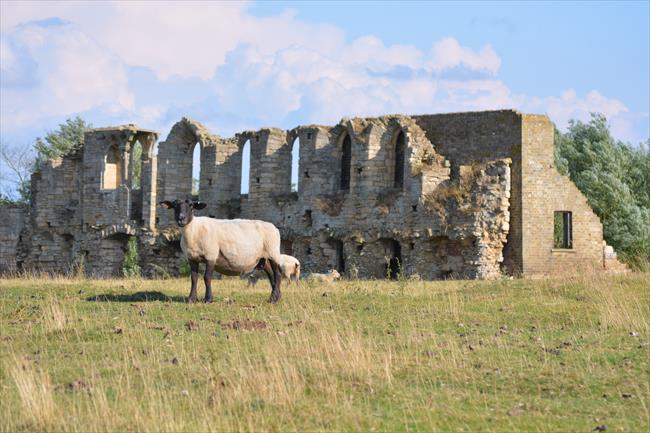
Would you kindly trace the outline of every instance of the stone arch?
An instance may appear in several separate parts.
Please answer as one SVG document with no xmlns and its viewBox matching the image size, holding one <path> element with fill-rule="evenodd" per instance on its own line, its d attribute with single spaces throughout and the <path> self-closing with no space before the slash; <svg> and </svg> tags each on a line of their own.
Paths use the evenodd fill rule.
<svg viewBox="0 0 650 433">
<path fill-rule="evenodd" d="M 158 165 L 163 167 L 163 176 L 160 176 L 159 186 L 162 190 L 162 194 L 158 194 L 158 199 L 186 199 L 192 197 L 192 181 L 193 153 L 196 145 L 200 146 L 201 158 L 211 137 L 204 126 L 185 117 L 173 126 L 165 141 L 160 143 L 157 159 L 160 161 Z"/>
</svg>

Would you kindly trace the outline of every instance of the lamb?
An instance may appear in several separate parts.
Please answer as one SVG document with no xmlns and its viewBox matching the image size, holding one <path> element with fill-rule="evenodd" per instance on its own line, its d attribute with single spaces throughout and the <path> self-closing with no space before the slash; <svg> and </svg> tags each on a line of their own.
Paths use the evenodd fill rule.
<svg viewBox="0 0 650 433">
<path fill-rule="evenodd" d="M 341 277 L 340 273 L 336 269 L 332 269 L 325 274 L 321 273 L 313 273 L 308 276 L 308 280 L 313 281 L 332 283 L 335 280 Z"/>
<path fill-rule="evenodd" d="M 164 200 L 159 204 L 168 209 L 174 209 L 175 219 L 181 231 L 181 247 L 188 259 L 191 271 L 191 289 L 188 301 L 192 303 L 197 301 L 198 267 L 200 262 L 206 263 L 204 278 L 206 289 L 204 301 L 208 303 L 213 301 L 211 284 L 212 274 L 214 270 L 222 274 L 231 276 L 251 272 L 257 267 L 264 269 L 270 281 L 272 289 L 269 302 L 274 304 L 281 298 L 280 285 L 282 279 L 279 231 L 273 224 L 258 220 L 223 220 L 206 217 L 193 217 L 193 210 L 206 208 L 206 203 L 176 200 L 173 202 Z"/>
<path fill-rule="evenodd" d="M 300 262 L 294 257 L 289 255 L 281 254 L 280 263 L 283 278 L 287 279 L 289 281 L 293 281 L 298 282 L 300 275 Z"/>
<path fill-rule="evenodd" d="M 300 262 L 294 257 L 289 255 L 281 254 L 281 259 L 280 266 L 283 278 L 288 280 L 290 283 L 291 281 L 298 282 L 300 275 Z M 242 275 L 241 278 L 247 280 L 247 284 L 250 288 L 255 286 L 260 277 L 256 270 L 248 274 Z"/>
</svg>

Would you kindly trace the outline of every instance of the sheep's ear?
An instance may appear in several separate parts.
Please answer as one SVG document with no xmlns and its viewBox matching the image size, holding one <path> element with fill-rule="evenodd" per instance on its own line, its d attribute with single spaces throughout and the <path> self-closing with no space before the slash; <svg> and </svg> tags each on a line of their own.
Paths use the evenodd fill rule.
<svg viewBox="0 0 650 433">
<path fill-rule="evenodd" d="M 208 205 L 206 203 L 202 202 L 194 202 L 192 205 L 193 209 L 199 210 L 204 208 Z"/>
<path fill-rule="evenodd" d="M 174 207 L 173 203 L 170 201 L 162 201 L 158 204 L 168 209 L 170 209 Z"/>
</svg>

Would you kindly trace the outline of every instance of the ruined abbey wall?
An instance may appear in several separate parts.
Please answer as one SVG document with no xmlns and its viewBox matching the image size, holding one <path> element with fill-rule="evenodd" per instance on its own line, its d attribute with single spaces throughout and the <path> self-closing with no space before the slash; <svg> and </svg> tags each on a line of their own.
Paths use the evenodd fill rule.
<svg viewBox="0 0 650 433">
<path fill-rule="evenodd" d="M 251 218 L 271 221 L 281 230 L 283 251 L 299 258 L 305 271 L 322 271 L 335 268 L 353 277 L 493 278 L 505 273 L 531 275 L 557 273 L 566 268 L 585 267 L 603 269 L 602 226 L 576 187 L 553 167 L 553 126 L 546 116 L 525 115 L 509 110 L 487 112 L 343 119 L 337 126 L 305 125 L 288 131 L 274 128 L 246 131 L 225 139 L 210 133 L 203 125 L 186 118 L 178 122 L 154 152 L 158 133 L 129 125 L 88 131 L 81 151 L 46 165 L 32 178 L 34 200 L 17 249 L 16 262 L 21 268 L 63 273 L 79 270 L 94 276 L 120 275 L 128 239 L 137 238 L 140 263 L 145 275 L 177 274 L 184 260 L 179 248 L 179 233 L 173 220 L 173 213 L 156 205 L 159 201 L 192 198 L 209 204 L 200 214 L 217 218 Z M 561 211 L 572 215 L 571 245 L 554 249 L 554 213 Z M 201 158 L 198 194 L 192 195 L 192 159 L 195 146 L 200 146 Z M 300 146 L 297 191 L 291 185 L 293 146 Z M 250 152 L 248 193 L 240 192 L 245 153 Z M 142 168 L 139 184 L 133 179 L 136 164 Z M 142 149 L 140 159 L 133 158 L 135 145 Z"/>
</svg>

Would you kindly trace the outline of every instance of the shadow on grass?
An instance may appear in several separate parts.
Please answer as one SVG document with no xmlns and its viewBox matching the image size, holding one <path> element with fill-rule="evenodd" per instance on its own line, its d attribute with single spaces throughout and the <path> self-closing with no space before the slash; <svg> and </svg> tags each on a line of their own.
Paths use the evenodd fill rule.
<svg viewBox="0 0 650 433">
<path fill-rule="evenodd" d="M 96 302 L 142 302 L 151 301 L 174 302 L 179 302 L 183 303 L 187 302 L 187 298 L 183 296 L 170 296 L 158 291 L 145 291 L 143 292 L 138 292 L 130 294 L 102 294 L 86 298 L 87 301 Z"/>
</svg>

